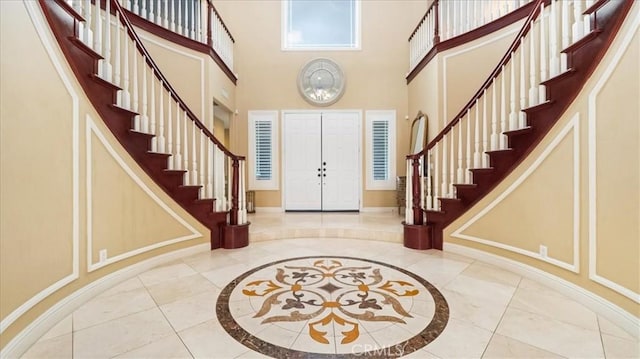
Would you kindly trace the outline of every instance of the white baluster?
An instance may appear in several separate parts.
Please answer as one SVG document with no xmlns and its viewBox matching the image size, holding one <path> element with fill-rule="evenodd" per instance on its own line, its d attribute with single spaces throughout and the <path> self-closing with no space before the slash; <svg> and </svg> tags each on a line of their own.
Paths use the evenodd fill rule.
<svg viewBox="0 0 640 359">
<path fill-rule="evenodd" d="M 245 162 L 243 159 L 240 163 L 239 194 L 241 199 L 240 203 L 241 221 L 239 224 L 245 224 L 247 216 L 246 206 L 245 177 Z"/>
<path fill-rule="evenodd" d="M 156 118 L 155 114 L 156 112 L 156 97 L 155 84 L 156 80 L 155 77 L 155 73 L 152 69 L 151 76 L 151 91 L 150 95 L 151 99 L 150 121 L 151 129 L 151 133 L 155 135 L 157 133 L 156 128 Z M 157 136 L 153 136 L 151 140 L 151 152 L 158 152 L 158 145 Z"/>
<path fill-rule="evenodd" d="M 129 62 L 129 52 L 128 39 L 129 41 L 128 34 L 126 29 L 127 28 L 123 29 L 124 33 L 124 45 L 123 68 L 123 84 L 122 99 L 123 101 L 122 106 L 130 110 L 131 106 L 131 99 L 129 71 L 130 71 Z"/>
<path fill-rule="evenodd" d="M 483 105 L 482 124 L 483 128 L 482 141 L 482 146 L 483 150 L 482 157 L 482 168 L 488 168 L 489 166 L 488 154 L 486 153 L 489 149 L 488 134 L 488 126 L 487 103 L 487 92 L 485 88 L 483 96 Z"/>
<path fill-rule="evenodd" d="M 190 18 L 189 16 L 190 21 L 189 28 L 190 28 L 190 32 L 189 37 L 193 39 L 195 39 L 195 1 L 192 1 L 189 6 L 190 10 Z"/>
<path fill-rule="evenodd" d="M 448 152 L 447 139 L 448 133 L 445 133 L 442 139 L 443 146 L 442 167 L 442 175 L 441 192 L 441 196 L 445 199 L 447 196 L 449 187 L 447 182 L 448 180 L 448 158 L 449 160 Z"/>
<path fill-rule="evenodd" d="M 465 9 L 465 17 L 464 15 L 466 25 L 465 26 L 465 31 L 469 31 L 473 29 L 472 25 L 471 20 L 473 16 L 471 12 L 472 11 L 472 7 L 471 3 L 473 2 L 466 1 L 465 4 L 466 4 Z"/>
<path fill-rule="evenodd" d="M 130 10 L 132 9 L 131 4 L 131 0 L 124 0 L 124 5 L 123 3 L 124 8 L 128 9 L 126 10 Z M 121 1 L 122 3 L 122 0 Z"/>
<path fill-rule="evenodd" d="M 106 3 L 105 8 L 105 32 L 104 53 L 103 51 L 104 59 L 104 65 L 103 69 L 104 71 L 103 78 L 111 83 L 112 79 L 112 69 L 111 60 L 112 62 L 111 53 L 111 23 L 110 6 L 111 0 L 105 0 Z M 118 29 L 119 23 L 119 17 L 116 20 L 116 29 Z"/>
<path fill-rule="evenodd" d="M 433 168 L 431 158 L 432 160 L 432 153 L 431 149 L 427 151 L 427 170 L 426 193 L 426 209 L 429 210 L 433 209 L 432 183 L 431 184 L 432 178 Z"/>
<path fill-rule="evenodd" d="M 85 12 L 84 11 L 85 22 L 80 24 L 84 27 L 82 28 L 83 32 L 83 42 L 90 47 L 94 46 L 93 43 L 93 32 L 92 28 L 93 24 L 92 13 L 91 0 L 85 0 L 84 8 Z"/>
<path fill-rule="evenodd" d="M 478 100 L 473 106 L 475 107 L 474 137 L 475 144 L 474 151 L 474 168 L 481 168 L 482 166 L 481 138 L 480 130 L 481 128 L 479 114 L 479 105 L 480 107 Z"/>
<path fill-rule="evenodd" d="M 440 201 L 438 200 L 439 196 L 439 185 L 440 169 L 439 164 L 440 160 L 439 153 L 439 149 L 440 143 L 438 142 L 435 146 L 435 165 L 433 169 L 432 173 L 434 177 L 434 183 L 433 188 L 434 192 L 433 199 L 434 204 L 433 207 L 436 211 L 440 209 Z"/>
<path fill-rule="evenodd" d="M 196 126 L 195 122 L 192 122 L 192 136 L 191 148 L 192 152 L 191 153 L 192 162 L 191 173 L 192 174 L 191 183 L 193 185 L 197 185 L 199 180 L 198 171 L 198 162 L 197 164 L 198 156 L 196 150 L 197 137 L 196 136 Z"/>
<path fill-rule="evenodd" d="M 506 104 L 506 79 L 505 81 L 506 73 L 506 69 L 504 65 L 503 65 L 500 76 L 501 76 L 501 85 L 500 90 L 501 94 L 500 101 L 500 128 L 501 128 L 499 136 L 499 149 L 507 149 L 507 137 L 503 134 L 508 130 Z"/>
<path fill-rule="evenodd" d="M 95 0 L 95 14 L 94 18 L 95 25 L 93 49 L 100 54 L 104 54 L 102 47 L 102 22 L 101 15 L 100 0 Z M 99 61 L 99 66 L 98 73 L 101 77 L 103 75 L 102 68 L 105 61 Z"/>
<path fill-rule="evenodd" d="M 205 167 L 205 140 L 206 136 L 202 130 L 199 131 L 200 136 L 199 151 L 200 158 L 199 163 L 200 166 L 199 171 L 200 174 L 199 183 L 201 186 L 199 195 L 201 199 L 206 192 L 204 188 L 206 184 L 205 179 L 206 172 Z"/>
<path fill-rule="evenodd" d="M 466 131 L 466 166 L 464 174 L 465 174 L 465 178 L 464 183 L 470 184 L 472 183 L 471 178 L 471 174 L 470 169 L 472 168 L 471 145 L 471 112 L 470 108 L 467 112 Z"/>
<path fill-rule="evenodd" d="M 420 182 L 419 180 L 420 186 L 420 207 L 422 210 L 426 209 L 426 205 L 425 200 L 426 202 L 425 189 L 426 185 L 425 182 L 425 178 L 423 175 L 425 169 L 424 164 L 425 166 L 424 156 L 423 156 L 419 158 L 419 176 Z M 424 212 L 422 212 L 423 214 L 424 216 Z"/>
<path fill-rule="evenodd" d="M 171 105 L 173 101 L 172 100 L 171 94 L 168 90 L 167 113 L 167 150 L 166 152 L 173 155 L 174 154 L 173 141 L 173 121 L 172 110 Z M 170 156 L 168 160 L 167 168 L 172 171 L 174 168 L 173 164 L 175 159 Z"/>
<path fill-rule="evenodd" d="M 147 78 L 147 73 L 148 69 L 144 56 L 142 59 L 143 63 L 142 72 L 142 113 L 140 117 L 141 128 L 143 133 L 149 133 L 148 110 L 148 96 L 147 89 L 148 85 Z"/>
<path fill-rule="evenodd" d="M 151 0 L 151 2 L 155 2 L 156 16 L 155 23 L 161 26 L 162 26 L 162 22 L 161 5 L 161 0 Z"/>
<path fill-rule="evenodd" d="M 583 15 L 583 26 L 584 24 L 583 36 L 589 34 L 591 31 L 591 15 L 589 14 L 585 14 L 587 15 Z M 584 12 L 588 9 L 593 5 L 595 1 L 593 0 L 586 0 L 585 3 L 585 7 Z"/>
<path fill-rule="evenodd" d="M 232 183 L 233 173 L 232 162 L 230 158 L 227 164 L 228 181 L 227 186 L 227 194 L 228 202 L 227 200 L 228 205 L 227 208 L 231 209 L 231 202 L 233 198 L 232 193 Z"/>
<path fill-rule="evenodd" d="M 445 22 L 441 22 L 442 25 L 446 27 L 446 36 L 441 40 L 445 40 L 450 38 L 453 36 L 452 31 L 453 25 L 452 27 L 452 22 L 451 18 L 453 2 L 451 1 L 447 1 L 440 4 L 446 4 L 446 6 L 442 6 L 443 10 L 445 10 L 446 14 L 446 20 Z"/>
<path fill-rule="evenodd" d="M 185 2 L 177 0 L 179 1 L 176 1 L 177 11 L 177 31 L 179 34 L 183 34 L 182 19 L 182 4 Z"/>
<path fill-rule="evenodd" d="M 526 77 L 525 74 L 526 70 L 525 63 L 525 53 L 526 47 L 524 37 L 520 43 L 520 57 L 520 66 L 519 70 L 520 76 L 519 75 L 520 89 L 520 110 L 518 114 L 519 118 L 519 128 L 523 128 L 526 127 L 526 114 L 524 111 L 527 107 Z"/>
<path fill-rule="evenodd" d="M 538 95 L 540 103 L 546 102 L 546 86 L 541 83 L 548 79 L 547 64 L 548 59 L 547 54 L 547 47 L 545 29 L 544 11 L 545 7 L 543 2 L 540 8 L 540 74 L 540 83 L 538 87 L 539 93 Z"/>
<path fill-rule="evenodd" d="M 184 149 L 183 164 L 182 168 L 185 172 L 183 180 L 184 185 L 187 186 L 190 184 L 189 161 L 189 155 L 188 128 L 189 123 L 193 124 L 189 119 L 186 111 L 185 110 L 183 120 L 183 145 Z"/>
<path fill-rule="evenodd" d="M 481 23 L 480 19 L 481 15 L 480 11 L 481 9 L 480 5 L 483 3 L 479 1 L 470 1 L 473 5 L 473 15 L 471 16 L 473 20 L 473 26 L 474 28 L 479 27 Z"/>
<path fill-rule="evenodd" d="M 149 8 L 148 15 L 147 19 L 153 22 L 155 21 L 154 6 L 154 2 L 155 4 L 156 0 L 149 0 Z M 143 5 L 146 1 L 143 0 Z"/>
<path fill-rule="evenodd" d="M 148 19 L 149 15 L 147 11 L 147 0 L 138 0 L 141 2 L 141 6 L 140 16 L 146 19 Z"/>
<path fill-rule="evenodd" d="M 584 19 L 582 3 L 583 0 L 577 0 L 573 2 L 574 12 L 574 22 L 572 28 L 572 40 L 574 43 L 581 39 L 584 35 L 584 28 L 583 19 Z"/>
<path fill-rule="evenodd" d="M 455 196 L 454 186 L 455 178 L 455 154 L 454 149 L 455 135 L 453 127 L 449 133 L 451 135 L 450 142 L 449 165 L 450 165 L 449 174 L 450 178 L 449 179 L 449 185 L 447 197 L 450 198 L 454 198 Z"/>
<path fill-rule="evenodd" d="M 537 71 L 536 58 L 535 33 L 534 22 L 532 22 L 529 33 L 530 41 L 530 50 L 529 54 L 530 56 L 529 60 L 530 70 L 529 76 L 530 74 L 529 103 L 532 107 L 539 103 L 538 95 L 539 91 L 538 92 Z"/>
<path fill-rule="evenodd" d="M 133 0 L 133 6 L 128 8 L 128 9 L 132 9 L 132 10 L 135 14 L 140 15 L 139 0 Z"/>
<path fill-rule="evenodd" d="M 406 175 L 405 198 L 405 224 L 413 224 L 412 196 L 412 191 L 411 189 L 412 185 L 412 181 L 411 160 L 407 158 L 406 163 Z"/>
<path fill-rule="evenodd" d="M 173 166 L 176 170 L 180 170 L 182 165 L 182 157 L 181 134 L 181 126 L 182 128 L 181 119 L 181 109 L 180 105 L 176 102 L 176 111 L 175 115 L 176 117 L 176 122 L 175 126 L 176 130 L 176 134 L 175 137 L 176 141 L 175 155 L 173 156 L 174 162 L 174 166 Z"/>
<path fill-rule="evenodd" d="M 214 198 L 213 176 L 214 174 L 214 156 L 213 158 L 214 150 L 214 143 L 208 139 L 207 142 L 207 170 L 206 193 L 206 198 Z"/>
<path fill-rule="evenodd" d="M 138 55 L 136 45 L 134 41 L 131 41 L 133 48 L 132 52 L 133 56 L 132 61 L 133 59 L 133 70 L 132 99 L 133 97 L 132 106 L 132 110 L 137 113 L 139 113 L 139 91 L 138 86 L 139 88 L 138 75 Z M 134 121 L 134 127 L 136 131 L 140 131 L 140 116 L 136 114 Z"/>
<path fill-rule="evenodd" d="M 463 147 L 462 124 L 463 120 L 464 122 L 464 117 L 461 117 L 460 121 L 457 126 L 458 128 L 458 141 L 457 152 L 458 158 L 457 179 L 457 183 L 464 183 L 464 179 L 463 156 Z"/>
<path fill-rule="evenodd" d="M 169 29 L 174 32 L 176 32 L 176 17 L 175 19 L 176 13 L 175 8 L 176 4 L 175 0 L 170 0 L 171 2 L 170 8 L 171 8 L 170 14 L 171 14 L 170 18 Z"/>
<path fill-rule="evenodd" d="M 561 23 L 562 35 L 561 34 L 562 40 L 562 50 L 566 49 L 570 45 L 571 35 L 570 31 L 571 29 L 569 9 L 569 3 L 571 2 L 564 0 L 566 1 L 561 1 L 562 5 Z M 567 71 L 568 67 L 568 61 L 566 53 L 560 53 L 560 60 L 561 72 Z"/>
<path fill-rule="evenodd" d="M 550 77 L 556 77 L 560 72 L 560 62 L 559 55 L 560 51 L 558 47 L 558 23 L 557 14 L 558 0 L 552 0 L 551 4 L 550 15 L 550 27 L 549 31 L 550 47 L 550 65 L 549 67 Z"/>
<path fill-rule="evenodd" d="M 166 153 L 166 140 L 164 132 L 165 127 L 164 120 L 164 84 L 160 81 L 159 95 L 159 99 L 158 122 L 158 152 L 162 153 Z"/>
<path fill-rule="evenodd" d="M 163 0 L 162 2 L 163 8 L 163 12 L 162 26 L 165 28 L 169 29 L 169 19 L 168 4 L 168 0 Z"/>
<path fill-rule="evenodd" d="M 459 2 L 457 1 L 452 1 L 453 16 L 452 14 L 453 19 L 452 23 L 453 27 L 453 32 L 452 37 L 457 35 L 460 34 L 460 29 L 459 27 L 460 25 L 458 13 L 459 9 Z"/>
<path fill-rule="evenodd" d="M 203 41 L 203 36 L 202 25 L 200 24 L 204 23 L 202 20 L 202 4 L 200 0 L 199 0 L 197 1 L 196 2 L 196 23 L 195 23 L 197 34 L 196 32 L 197 40 L 201 42 Z M 206 43 L 206 38 L 205 41 Z"/>
<path fill-rule="evenodd" d="M 119 11 L 116 15 L 115 40 L 114 68 L 113 79 L 113 83 L 118 86 L 122 88 L 121 83 L 121 63 L 122 59 L 121 52 L 121 38 L 120 15 Z M 118 91 L 117 96 L 117 104 L 122 107 L 122 91 Z"/>
<path fill-rule="evenodd" d="M 492 90 L 492 100 L 491 105 L 492 103 L 491 127 L 490 146 L 492 151 L 498 149 L 499 137 L 498 132 L 497 103 L 496 94 L 498 87 L 495 81 L 491 84 Z"/>
<path fill-rule="evenodd" d="M 515 57 L 516 53 L 515 54 L 515 50 L 512 54 L 510 61 L 510 103 L 509 126 L 509 130 L 514 130 L 518 128 L 518 115 L 516 111 L 516 93 L 515 70 L 516 61 Z"/>
</svg>

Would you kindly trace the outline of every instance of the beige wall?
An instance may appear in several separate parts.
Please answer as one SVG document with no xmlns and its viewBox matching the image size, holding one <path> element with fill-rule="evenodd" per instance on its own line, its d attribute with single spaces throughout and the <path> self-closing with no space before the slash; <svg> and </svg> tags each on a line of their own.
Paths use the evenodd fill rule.
<svg viewBox="0 0 640 359">
<path fill-rule="evenodd" d="M 638 122 L 640 115 L 640 67 L 640 31 L 631 26 L 632 19 L 628 18 L 609 51 L 578 97 L 543 141 L 505 181 L 445 230 L 445 241 L 482 250 L 538 268 L 576 284 L 610 301 L 636 316 L 640 316 L 640 305 L 630 298 L 640 298 L 640 129 Z M 538 255 L 540 245 L 548 246 L 548 259 Z M 636 16 L 640 6 L 639 2 L 635 6 Z"/>
<path fill-rule="evenodd" d="M 36 2 L 0 1 L 0 39 L 2 59 L 0 70 L 0 214 L 0 317 L 6 324 L 10 314 L 17 310 L 26 310 L 0 335 L 0 347 L 4 347 L 12 338 L 40 315 L 64 298 L 100 278 L 117 270 L 170 251 L 208 242 L 208 230 L 177 205 L 145 175 L 114 139 L 86 98 L 53 38 Z M 107 249 L 108 262 L 97 264 L 99 249 Z M 43 28 L 43 37 L 37 32 L 34 22 Z M 35 9 L 33 20 L 29 15 L 27 8 Z M 40 294 L 45 296 L 41 301 L 33 298 Z M 137 249 L 143 253 L 130 256 Z M 182 242 L 164 245 L 173 240 Z M 146 250 L 151 245 L 158 249 Z M 51 47 L 51 54 L 45 49 Z"/>
<path fill-rule="evenodd" d="M 412 117 L 416 114 L 407 112 L 408 95 L 405 78 L 408 64 L 408 53 L 407 38 L 426 10 L 428 4 L 417 1 L 362 1 L 362 50 L 322 52 L 312 51 L 281 51 L 281 1 L 216 1 L 215 5 L 236 39 L 235 54 L 235 67 L 240 75 L 236 95 L 236 107 L 240 113 L 231 122 L 231 149 L 239 154 L 246 155 L 248 150 L 247 135 L 247 116 L 249 110 L 271 110 L 314 109 L 298 95 L 296 80 L 299 71 L 306 62 L 317 57 L 328 57 L 340 64 L 346 74 L 346 92 L 342 98 L 328 109 L 348 109 L 373 110 L 388 109 L 397 111 L 397 153 L 398 173 L 403 171 L 410 123 L 404 119 L 407 115 Z M 363 207 L 395 206 L 395 191 L 364 191 Z M 256 205 L 260 207 L 281 207 L 281 191 L 259 191 L 256 195 Z M 364 175 L 362 185 L 364 189 Z"/>
</svg>

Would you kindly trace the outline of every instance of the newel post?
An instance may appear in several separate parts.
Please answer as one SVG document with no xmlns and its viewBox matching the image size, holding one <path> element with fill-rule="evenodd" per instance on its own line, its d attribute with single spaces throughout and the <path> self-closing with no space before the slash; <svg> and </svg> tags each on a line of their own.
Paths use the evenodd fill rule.
<svg viewBox="0 0 640 359">
<path fill-rule="evenodd" d="M 434 24 L 434 35 L 433 42 L 434 46 L 437 45 L 440 41 L 440 35 L 439 26 L 440 28 L 439 20 L 440 16 L 439 11 L 439 0 L 435 0 L 434 5 L 434 19 L 435 17 Z"/>
<path fill-rule="evenodd" d="M 232 167 L 232 189 L 231 208 L 229 216 L 230 216 L 230 225 L 238 225 L 239 196 L 239 162 L 238 158 L 233 158 Z"/>
<path fill-rule="evenodd" d="M 421 191 L 420 185 L 419 164 L 419 157 L 414 157 L 412 160 L 412 193 L 413 215 L 413 225 L 421 225 L 423 222 L 423 218 L 422 211 L 420 207 Z"/>
</svg>

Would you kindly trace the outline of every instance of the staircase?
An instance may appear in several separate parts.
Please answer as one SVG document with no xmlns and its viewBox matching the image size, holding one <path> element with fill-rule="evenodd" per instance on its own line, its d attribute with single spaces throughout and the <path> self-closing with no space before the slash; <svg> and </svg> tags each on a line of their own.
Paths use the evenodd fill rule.
<svg viewBox="0 0 640 359">
<path fill-rule="evenodd" d="M 244 158 L 233 154 L 220 143 L 187 106 L 164 76 L 143 45 L 118 1 L 114 0 L 39 0 L 40 5 L 65 56 L 87 96 L 108 128 L 136 162 L 164 191 L 197 220 L 211 230 L 211 248 L 237 248 L 248 245 L 248 226 L 244 194 Z"/>
<path fill-rule="evenodd" d="M 416 249 L 443 248 L 443 229 L 463 214 L 501 182 L 536 146 L 574 100 L 608 48 L 632 5 L 633 0 L 562 0 L 537 0 L 520 32 L 493 72 L 473 97 L 460 112 L 421 152 L 407 156 L 407 209 L 404 223 L 404 245 Z"/>
</svg>

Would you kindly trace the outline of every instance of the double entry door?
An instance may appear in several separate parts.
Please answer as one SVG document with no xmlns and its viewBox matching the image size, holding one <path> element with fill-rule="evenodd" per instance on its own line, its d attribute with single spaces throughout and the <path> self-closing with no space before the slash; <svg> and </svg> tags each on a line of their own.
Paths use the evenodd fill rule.
<svg viewBox="0 0 640 359">
<path fill-rule="evenodd" d="M 360 116 L 358 112 L 302 112 L 302 113 L 284 113 L 284 195 L 285 211 L 357 211 L 359 207 L 360 181 L 360 168 L 361 158 L 359 149 L 360 137 Z"/>
</svg>

